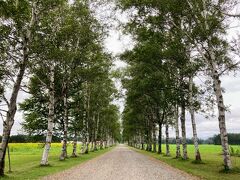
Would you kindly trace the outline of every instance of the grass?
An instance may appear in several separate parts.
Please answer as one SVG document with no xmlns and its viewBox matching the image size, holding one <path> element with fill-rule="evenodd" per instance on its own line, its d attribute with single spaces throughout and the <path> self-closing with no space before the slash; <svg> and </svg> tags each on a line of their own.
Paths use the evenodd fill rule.
<svg viewBox="0 0 240 180">
<path fill-rule="evenodd" d="M 8 173 L 8 159 L 6 155 L 6 160 L 5 169 L 6 175 L 0 179 L 37 179 L 41 177 L 61 171 L 82 163 L 86 161 L 94 158 L 112 149 L 113 148 L 102 149 L 104 150 L 99 150 L 95 152 L 89 152 L 89 154 L 80 155 L 74 159 L 70 157 L 64 161 L 59 161 L 59 156 L 61 152 L 61 143 L 53 143 L 51 147 L 49 158 L 49 166 L 44 167 L 40 166 L 40 162 L 43 148 L 36 143 L 21 143 L 17 144 L 13 143 L 9 145 L 10 154 L 11 160 L 12 172 Z M 72 147 L 73 146 L 69 145 L 67 151 L 70 156 L 72 152 Z M 80 151 L 80 147 L 78 147 L 78 152 Z"/>
<path fill-rule="evenodd" d="M 163 144 L 163 154 L 160 155 L 155 153 L 149 152 L 142 150 L 135 149 L 136 151 L 155 158 L 160 160 L 174 167 L 199 177 L 203 179 L 216 180 L 240 180 L 240 157 L 231 157 L 232 162 L 233 166 L 233 170 L 226 172 L 224 171 L 222 155 L 221 154 L 221 146 L 215 145 L 200 145 L 200 149 L 202 160 L 202 162 L 198 162 L 194 161 L 194 146 L 192 145 L 188 145 L 188 152 L 189 158 L 188 160 L 178 159 L 175 158 L 175 152 L 176 150 L 175 145 L 170 145 L 171 155 L 172 156 L 168 157 L 164 155 L 165 151 L 165 147 Z M 236 149 L 240 147 L 235 146 L 231 146 Z"/>
</svg>

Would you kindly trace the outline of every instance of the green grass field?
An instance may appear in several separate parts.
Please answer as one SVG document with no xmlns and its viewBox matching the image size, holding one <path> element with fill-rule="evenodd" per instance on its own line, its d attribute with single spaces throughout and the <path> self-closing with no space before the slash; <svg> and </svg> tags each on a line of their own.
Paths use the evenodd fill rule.
<svg viewBox="0 0 240 180">
<path fill-rule="evenodd" d="M 6 175 L 3 179 L 36 179 L 40 177 L 55 173 L 79 164 L 85 161 L 89 160 L 102 154 L 112 149 L 110 148 L 88 153 L 90 154 L 80 155 L 76 158 L 69 158 L 64 161 L 59 161 L 59 157 L 61 150 L 61 144 L 57 143 L 53 143 L 51 148 L 49 160 L 50 166 L 42 167 L 39 165 L 43 148 L 36 143 L 27 143 L 23 144 L 9 144 L 10 149 L 12 170 L 14 172 L 8 173 L 8 161 L 6 161 Z M 136 149 L 135 150 L 139 152 L 153 157 L 159 159 L 164 162 L 172 166 L 192 174 L 200 177 L 204 179 L 209 179 L 213 180 L 218 179 L 240 180 L 240 157 L 232 157 L 232 162 L 234 167 L 233 171 L 228 173 L 222 172 L 223 168 L 222 158 L 221 151 L 221 146 L 209 145 L 200 145 L 200 149 L 203 162 L 202 164 L 193 163 L 194 157 L 194 149 L 193 145 L 188 145 L 189 160 L 185 161 L 181 159 L 174 159 L 175 151 L 175 145 L 170 145 L 171 153 L 172 157 L 167 157 L 163 154 L 161 155 Z M 70 144 L 68 147 L 68 153 L 70 156 L 72 151 L 72 147 Z M 238 146 L 232 146 L 236 149 L 240 149 Z M 163 144 L 163 153 L 166 147 Z M 80 148 L 78 147 L 78 153 Z"/>
<path fill-rule="evenodd" d="M 163 154 L 160 155 L 155 153 L 145 151 L 136 149 L 135 150 L 141 153 L 151 156 L 160 160 L 172 166 L 199 177 L 203 178 L 204 179 L 215 180 L 219 179 L 230 180 L 240 180 L 240 157 L 232 157 L 233 170 L 227 173 L 223 171 L 223 161 L 221 153 L 221 146 L 215 145 L 200 145 L 200 150 L 202 158 L 202 163 L 200 164 L 194 163 L 194 146 L 192 145 L 188 145 L 188 148 L 189 160 L 176 159 L 175 156 L 176 146 L 174 145 L 170 145 L 171 155 L 172 156 L 168 157 L 164 156 L 165 150 L 165 145 L 163 145 Z M 231 146 L 235 149 L 240 149 L 240 147 L 238 146 Z"/>
<path fill-rule="evenodd" d="M 101 150 L 94 152 L 89 152 L 89 154 L 80 155 L 74 159 L 70 157 L 64 161 L 59 161 L 59 156 L 61 152 L 61 143 L 53 143 L 51 147 L 49 159 L 49 166 L 43 167 L 39 166 L 43 149 L 36 143 L 17 143 L 15 144 L 9 144 L 10 153 L 12 169 L 11 173 L 8 172 L 8 159 L 6 155 L 6 169 L 5 167 L 6 176 L 0 179 L 36 179 L 40 177 L 55 173 L 79 164 L 96 157 L 112 149 L 113 148 L 109 148 Z M 70 144 L 68 147 L 68 154 L 71 155 L 72 151 L 72 147 Z M 79 147 L 78 148 L 78 152 L 80 152 Z"/>
</svg>

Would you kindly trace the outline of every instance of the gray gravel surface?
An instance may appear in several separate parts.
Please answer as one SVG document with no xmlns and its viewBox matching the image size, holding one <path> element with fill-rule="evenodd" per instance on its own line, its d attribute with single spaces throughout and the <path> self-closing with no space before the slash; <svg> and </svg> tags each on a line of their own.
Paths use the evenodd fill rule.
<svg viewBox="0 0 240 180">
<path fill-rule="evenodd" d="M 150 157 L 141 154 L 134 151 L 123 145 L 119 145 L 111 151 L 94 159 L 69 169 L 53 175 L 47 176 L 42 179 L 47 180 L 51 180 L 55 179 L 62 180 L 108 180 L 188 180 L 199 179 L 172 167 L 160 161 Z"/>
</svg>

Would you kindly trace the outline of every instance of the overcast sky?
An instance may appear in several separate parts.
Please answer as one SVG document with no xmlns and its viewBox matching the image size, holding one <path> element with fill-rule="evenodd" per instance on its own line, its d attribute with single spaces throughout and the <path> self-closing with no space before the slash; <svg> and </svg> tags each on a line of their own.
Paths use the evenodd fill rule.
<svg viewBox="0 0 240 180">
<path fill-rule="evenodd" d="M 230 113 L 227 113 L 226 124 L 227 122 L 227 128 L 228 132 L 236 133 L 240 133 L 240 73 L 235 76 L 231 75 L 222 77 L 222 84 L 226 91 L 224 95 L 225 104 L 230 107 Z M 105 46 L 107 50 L 115 55 L 122 53 L 126 49 L 132 48 L 132 45 L 130 36 L 124 36 L 116 29 L 112 29 L 109 33 L 109 37 L 105 41 Z M 197 115 L 196 119 L 197 123 L 197 128 L 199 137 L 206 139 L 206 138 L 219 133 L 218 120 L 215 118 L 205 119 L 202 115 Z M 237 35 L 240 31 L 240 20 L 233 20 L 230 27 L 236 27 L 229 29 L 228 34 L 228 39 L 230 40 Z M 15 120 L 16 120 L 12 130 L 12 134 L 22 133 L 21 127 L 20 122 L 21 124 L 23 118 L 22 113 L 18 111 Z M 191 126 L 190 119 L 188 116 L 186 124 L 188 133 L 187 132 L 188 137 L 192 137 L 192 131 Z M 115 63 L 115 68 L 124 67 L 127 65 L 123 62 L 118 59 Z M 124 106 L 124 100 L 119 100 L 114 103 L 118 104 L 122 112 Z M 19 97 L 18 102 L 22 102 L 28 95 L 21 92 Z M 170 133 L 173 138 L 175 136 L 173 128 Z M 0 122 L 0 130 L 2 133 L 2 122 Z M 120 19 L 124 19 L 124 15 L 120 15 Z M 237 8 L 236 12 L 240 12 Z"/>
</svg>

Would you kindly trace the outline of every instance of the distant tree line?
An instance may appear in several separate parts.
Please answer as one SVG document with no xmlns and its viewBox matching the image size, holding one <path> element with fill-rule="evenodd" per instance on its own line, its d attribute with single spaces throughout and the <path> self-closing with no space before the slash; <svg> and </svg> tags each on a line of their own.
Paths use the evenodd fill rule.
<svg viewBox="0 0 240 180">
<path fill-rule="evenodd" d="M 221 145 L 221 141 L 220 134 L 216 135 L 215 135 L 206 139 L 198 139 L 199 144 L 208 144 Z M 228 133 L 229 145 L 240 145 L 240 133 Z M 174 138 L 169 138 L 168 143 L 171 144 L 176 144 L 176 139 Z M 187 144 L 194 144 L 194 140 L 191 138 L 187 138 L 186 140 Z M 162 143 L 166 144 L 166 140 L 165 137 L 162 141 Z"/>
<path fill-rule="evenodd" d="M 10 138 L 9 142 L 12 143 L 39 143 L 44 142 L 45 138 L 45 136 L 43 135 L 27 135 L 19 134 L 17 135 L 12 135 Z M 199 144 L 208 144 L 221 145 L 221 143 L 220 134 L 219 134 L 208 138 L 209 139 L 198 139 Z M 228 133 L 229 144 L 232 145 L 240 145 L 240 133 Z M 52 143 L 53 142 L 61 142 L 61 138 L 58 136 L 53 135 Z M 176 144 L 176 138 L 169 138 L 168 143 L 171 144 Z M 194 144 L 194 142 L 192 138 L 187 138 L 186 140 L 188 144 Z M 165 144 L 166 142 L 166 138 L 163 138 L 162 143 Z M 0 140 L 2 140 L 2 136 L 0 136 Z"/>
<path fill-rule="evenodd" d="M 228 133 L 229 144 L 232 145 L 240 145 L 240 133 Z M 221 141 L 220 134 L 216 135 L 215 135 L 212 137 L 207 139 L 206 142 L 210 142 L 208 143 L 211 144 L 220 145 L 221 143 Z"/>
<path fill-rule="evenodd" d="M 45 136 L 43 135 L 29 135 L 31 136 L 27 135 L 19 134 L 17 135 L 12 135 L 9 140 L 10 143 L 44 143 L 45 141 Z M 52 141 L 53 143 L 60 142 L 61 142 L 61 138 L 57 136 L 55 136 L 53 135 Z M 0 136 L 0 140 L 2 140 L 2 136 Z"/>
<path fill-rule="evenodd" d="M 206 139 L 198 139 L 198 144 L 208 144 L 217 145 L 221 145 L 221 143 L 220 134 L 216 135 L 213 135 L 213 136 Z M 229 145 L 240 145 L 240 133 L 228 133 Z M 176 144 L 176 138 L 168 138 L 167 141 L 168 144 Z M 193 138 L 186 138 L 187 145 L 188 144 L 194 144 L 194 142 Z M 164 138 L 166 137 L 162 138 L 161 142 L 163 143 L 161 144 L 166 144 L 166 138 Z M 182 143 L 182 139 L 181 138 L 179 139 L 180 143 Z M 137 142 L 132 142 L 135 143 Z"/>
</svg>

